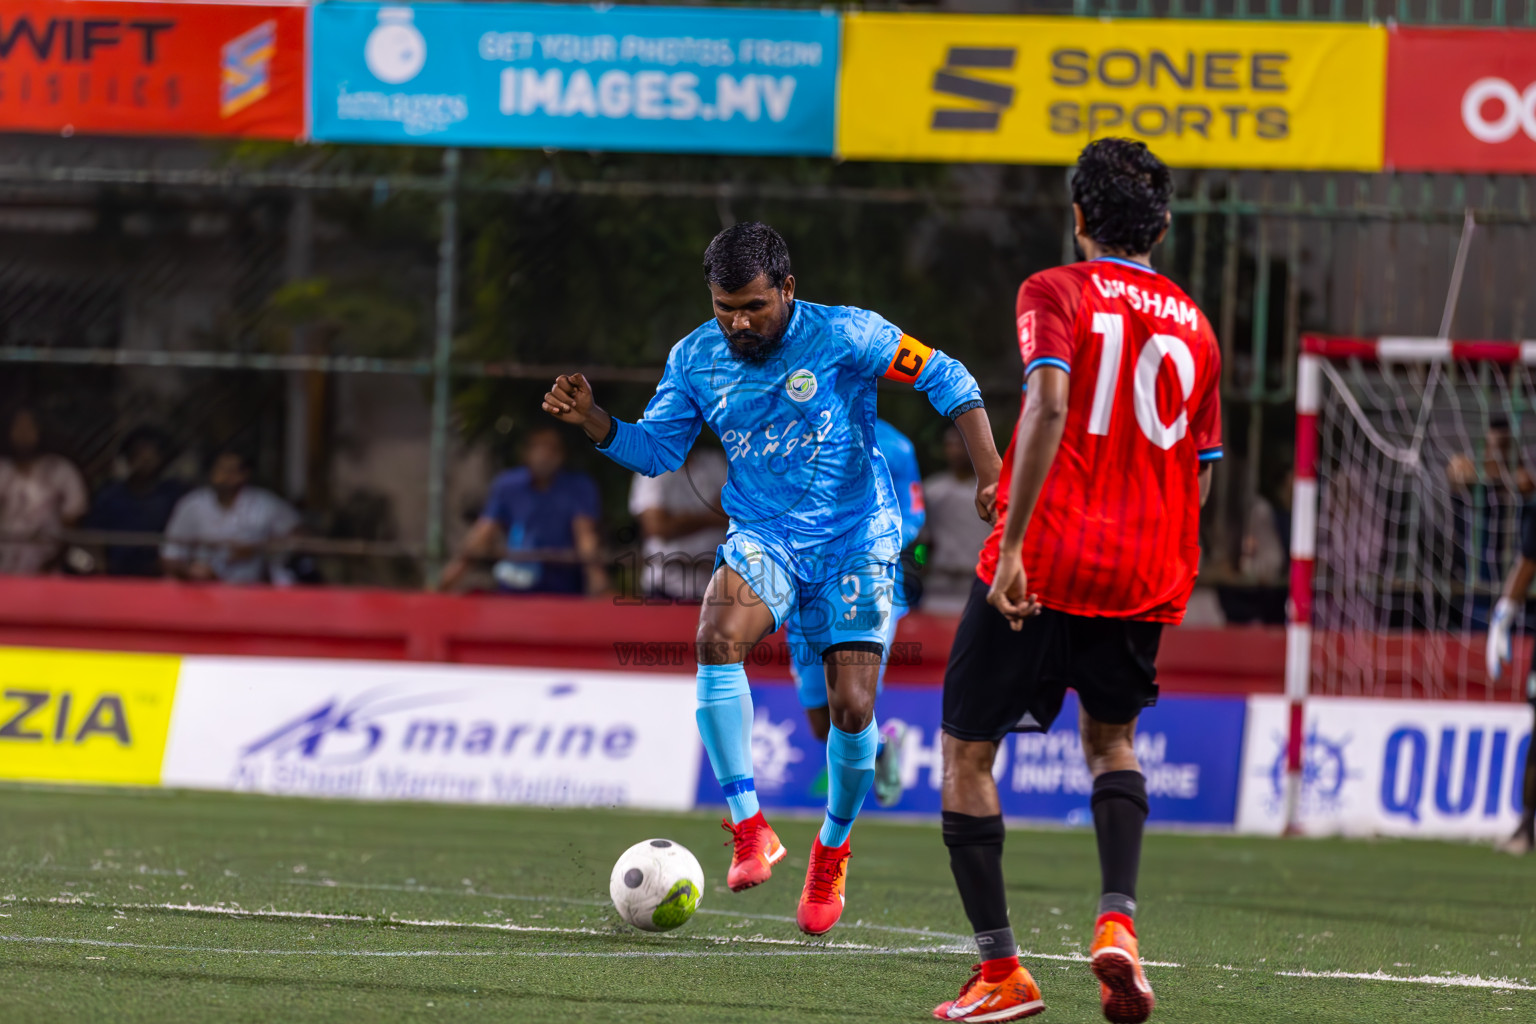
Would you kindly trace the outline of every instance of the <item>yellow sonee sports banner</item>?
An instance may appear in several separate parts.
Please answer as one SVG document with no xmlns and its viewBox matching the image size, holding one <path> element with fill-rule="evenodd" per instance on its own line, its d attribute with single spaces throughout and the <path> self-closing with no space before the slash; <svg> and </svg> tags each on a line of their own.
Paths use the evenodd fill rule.
<svg viewBox="0 0 1536 1024">
<path fill-rule="evenodd" d="M 158 785 L 181 658 L 174 656 L 0 648 L 0 779 Z"/>
<path fill-rule="evenodd" d="M 1387 31 L 1380 27 L 1242 22 L 1008 17 L 854 13 L 845 17 L 837 150 L 842 158 L 1071 164 L 1087 141 L 1106 136 L 1137 137 L 1171 165 L 1376 171 L 1382 168 Z"/>
</svg>

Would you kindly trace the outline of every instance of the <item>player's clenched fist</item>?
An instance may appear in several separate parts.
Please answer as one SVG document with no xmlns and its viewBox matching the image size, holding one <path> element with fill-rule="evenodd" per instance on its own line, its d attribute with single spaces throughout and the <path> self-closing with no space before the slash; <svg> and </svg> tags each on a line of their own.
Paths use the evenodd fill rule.
<svg viewBox="0 0 1536 1024">
<path fill-rule="evenodd" d="M 569 375 L 561 375 L 557 377 L 550 391 L 543 398 L 543 410 L 564 422 L 576 425 L 583 423 L 593 406 L 593 398 L 590 386 L 583 374 L 577 373 Z"/>
<path fill-rule="evenodd" d="M 582 373 L 557 376 L 551 389 L 543 398 L 542 407 L 545 412 L 565 423 L 580 426 L 592 441 L 601 442 L 606 438 L 612 424 L 611 416 L 595 404 L 590 384 Z"/>
</svg>

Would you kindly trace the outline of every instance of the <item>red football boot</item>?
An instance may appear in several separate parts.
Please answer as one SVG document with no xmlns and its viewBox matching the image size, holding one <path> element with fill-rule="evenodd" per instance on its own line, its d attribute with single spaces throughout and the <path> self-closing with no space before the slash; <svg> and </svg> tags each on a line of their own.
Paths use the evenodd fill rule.
<svg viewBox="0 0 1536 1024">
<path fill-rule="evenodd" d="M 981 965 L 975 965 L 971 979 L 961 989 L 956 999 L 939 1004 L 933 1011 L 933 1017 L 940 1020 L 980 1022 L 997 1022 L 1017 1020 L 1043 1013 L 1045 1006 L 1040 991 L 1028 970 L 1020 966 L 1000 982 L 988 982 L 984 979 Z"/>
<path fill-rule="evenodd" d="M 1095 938 L 1090 949 L 1091 969 L 1101 984 L 1101 1007 L 1106 1020 L 1118 1024 L 1139 1024 L 1148 1020 L 1156 1002 L 1140 963 L 1137 938 L 1123 918 L 1119 919 L 1107 915 L 1097 923 Z"/>
<path fill-rule="evenodd" d="M 814 841 L 809 861 L 806 879 L 797 910 L 797 923 L 801 930 L 808 935 L 821 935 L 830 930 L 839 920 L 845 901 L 844 895 L 848 859 L 851 855 L 851 836 L 841 847 L 829 848 L 820 843 L 819 834 Z"/>
<path fill-rule="evenodd" d="M 728 888 L 736 893 L 763 883 L 771 877 L 772 866 L 785 857 L 787 850 L 767 823 L 762 812 L 758 812 L 751 817 L 733 826 L 728 820 L 722 820 L 722 827 L 731 832 L 733 839 L 733 856 L 727 879 Z"/>
</svg>

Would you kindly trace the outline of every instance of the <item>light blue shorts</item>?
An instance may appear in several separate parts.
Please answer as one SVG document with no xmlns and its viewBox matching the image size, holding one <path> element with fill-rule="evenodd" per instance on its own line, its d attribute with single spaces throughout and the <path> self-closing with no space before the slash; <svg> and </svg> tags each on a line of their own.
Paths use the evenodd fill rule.
<svg viewBox="0 0 1536 1024">
<path fill-rule="evenodd" d="M 828 647 L 851 643 L 875 644 L 887 651 L 899 616 L 894 609 L 898 571 L 897 556 L 879 557 L 860 552 L 846 556 L 797 557 L 772 540 L 741 532 L 732 534 L 717 552 L 716 566 L 726 564 L 747 582 L 752 591 L 740 599 L 761 601 L 773 614 L 775 631 L 788 625 L 793 667 L 804 663 L 819 666 Z M 826 705 L 824 678 L 820 672 L 805 672 L 794 668 L 795 678 L 810 677 L 821 694 L 814 706 Z"/>
<path fill-rule="evenodd" d="M 800 635 L 799 624 L 796 617 L 792 616 L 786 626 L 786 642 L 789 648 L 791 675 L 802 707 L 809 709 L 826 707 L 829 703 L 824 666 L 820 653 Z M 897 604 L 893 609 L 883 640 L 884 650 L 877 680 L 877 694 L 882 689 L 887 664 L 890 659 L 899 621 L 907 614 L 908 608 L 903 604 Z"/>
</svg>

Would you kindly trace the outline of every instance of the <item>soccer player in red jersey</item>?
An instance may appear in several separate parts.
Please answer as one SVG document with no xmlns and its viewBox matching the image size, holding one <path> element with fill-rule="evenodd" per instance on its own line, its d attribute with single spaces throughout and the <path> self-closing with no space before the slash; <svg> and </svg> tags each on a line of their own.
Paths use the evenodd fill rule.
<svg viewBox="0 0 1536 1024">
<path fill-rule="evenodd" d="M 1011 731 L 1045 731 L 1059 712 L 1068 687 L 1079 693 L 1081 742 L 1094 780 L 1091 800 L 1103 880 L 1091 956 L 1105 1017 L 1112 1022 L 1145 1022 L 1155 1002 L 1140 965 L 1134 921 L 1136 885 L 1148 797 L 1133 745 L 1138 714 L 1156 701 L 1155 659 L 1163 626 L 1180 622 L 1197 574 L 1199 512 L 1209 489 L 1212 461 L 1221 457 L 1218 344 L 1204 315 L 1177 286 L 1151 268 L 1149 253 L 1168 231 L 1172 185 L 1169 169 L 1139 142 L 1114 138 L 1095 141 L 1080 154 L 1071 188 L 1077 241 L 1085 260 L 1030 276 L 1018 293 L 1017 320 L 1025 383 L 1023 409 L 1002 467 L 995 527 L 983 549 L 946 671 L 943 702 L 943 836 L 983 962 L 955 999 L 936 1007 L 935 1018 L 996 1022 L 1031 1016 L 1045 1009 L 1038 986 L 1020 962 L 1009 922 L 1001 863 L 1004 826 L 992 770 L 999 743 Z"/>
</svg>

